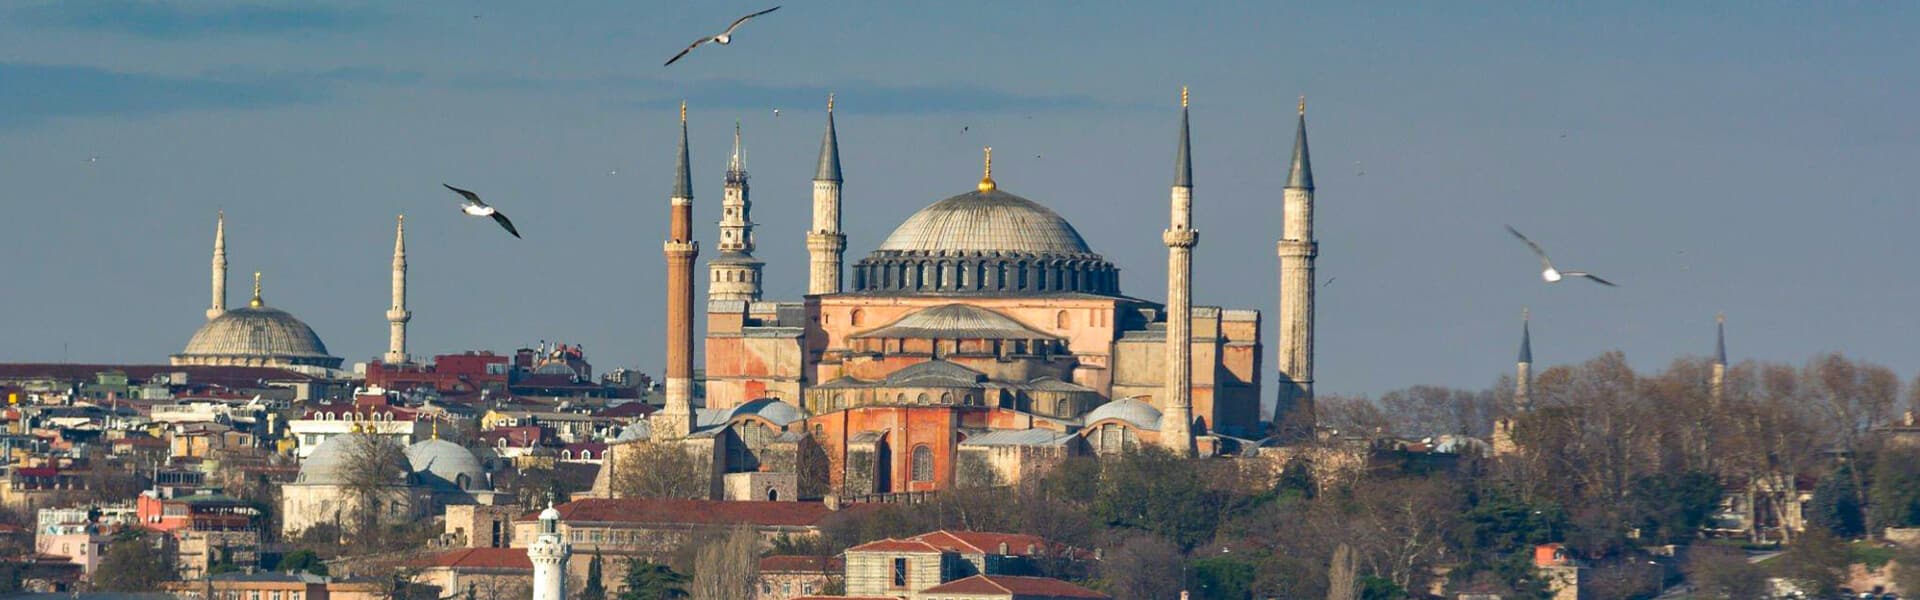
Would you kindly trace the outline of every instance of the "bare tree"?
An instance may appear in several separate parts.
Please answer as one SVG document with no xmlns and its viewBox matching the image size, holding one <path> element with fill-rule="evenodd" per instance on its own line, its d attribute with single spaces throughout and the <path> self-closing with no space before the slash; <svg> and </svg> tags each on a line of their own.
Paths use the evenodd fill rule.
<svg viewBox="0 0 1920 600">
<path fill-rule="evenodd" d="M 705 544 L 697 551 L 690 588 L 691 597 L 696 600 L 752 600 L 758 578 L 759 536 L 752 528 L 740 526 L 728 530 Z"/>
<path fill-rule="evenodd" d="M 644 441 L 627 444 L 617 449 L 616 470 L 611 477 L 611 486 L 615 496 L 649 498 L 707 498 L 712 493 L 709 469 L 694 455 L 678 444 L 671 441 Z"/>
<path fill-rule="evenodd" d="M 1357 582 L 1355 570 L 1355 564 L 1352 550 L 1347 544 L 1341 543 L 1334 552 L 1329 569 L 1329 577 L 1328 600 L 1356 600 L 1357 596 L 1355 587 Z"/>
<path fill-rule="evenodd" d="M 406 485 L 410 467 L 403 447 L 394 438 L 367 433 L 353 433 L 337 441 L 344 444 L 342 473 L 352 534 L 362 539 L 387 537 L 380 534 L 381 525 L 394 522 L 403 522 L 409 517 L 410 501 Z"/>
</svg>

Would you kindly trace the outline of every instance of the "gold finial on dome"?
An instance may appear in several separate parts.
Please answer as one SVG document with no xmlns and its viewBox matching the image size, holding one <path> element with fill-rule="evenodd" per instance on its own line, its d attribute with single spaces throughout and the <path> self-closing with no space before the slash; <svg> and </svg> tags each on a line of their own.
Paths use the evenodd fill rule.
<svg viewBox="0 0 1920 600">
<path fill-rule="evenodd" d="M 1306 99 L 1305 95 L 1300 95 L 1298 103 L 1298 111 L 1300 115 L 1304 115 L 1306 107 Z"/>
<path fill-rule="evenodd" d="M 263 307 L 264 303 L 262 298 L 261 277 L 261 273 L 257 271 L 254 273 L 253 296 L 249 304 L 252 307 L 256 308 Z"/>
<path fill-rule="evenodd" d="M 1188 87 L 1183 85 L 1181 93 L 1181 105 L 1183 109 L 1188 107 L 1188 102 L 1189 98 L 1188 93 Z"/>
<path fill-rule="evenodd" d="M 979 192 L 991 192 L 997 189 L 996 183 L 993 179 L 991 174 L 992 164 L 992 148 L 987 146 L 984 150 L 984 167 L 983 176 L 978 185 Z"/>
<path fill-rule="evenodd" d="M 433 419 L 431 425 L 432 428 L 431 433 L 431 439 L 436 440 L 440 440 L 439 431 L 439 419 Z"/>
</svg>

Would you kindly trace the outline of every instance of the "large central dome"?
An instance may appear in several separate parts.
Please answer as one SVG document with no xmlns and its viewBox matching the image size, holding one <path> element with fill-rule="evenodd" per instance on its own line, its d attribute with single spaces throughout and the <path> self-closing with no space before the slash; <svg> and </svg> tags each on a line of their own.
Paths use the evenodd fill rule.
<svg viewBox="0 0 1920 600">
<path fill-rule="evenodd" d="M 227 311 L 205 324 L 193 334 L 182 353 L 173 356 L 173 363 L 179 365 L 268 366 L 313 366 L 337 369 L 343 359 L 328 355 L 326 347 L 310 327 L 289 313 L 262 305 L 256 305 Z"/>
<path fill-rule="evenodd" d="M 1031 200 L 996 190 L 975 191 L 951 197 L 928 206 L 908 218 L 877 249 L 884 251 L 972 251 L 1058 255 L 1080 255 L 1093 253 L 1073 226 L 1053 211 Z"/>
</svg>

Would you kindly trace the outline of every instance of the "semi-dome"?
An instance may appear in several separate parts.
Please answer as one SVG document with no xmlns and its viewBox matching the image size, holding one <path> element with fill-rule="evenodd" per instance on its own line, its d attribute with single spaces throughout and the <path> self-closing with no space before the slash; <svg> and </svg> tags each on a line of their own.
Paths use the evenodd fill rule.
<svg viewBox="0 0 1920 600">
<path fill-rule="evenodd" d="M 172 356 L 175 365 L 262 366 L 310 366 L 337 368 L 342 362 L 341 358 L 330 356 L 324 344 L 309 326 L 289 313 L 256 303 L 252 306 L 228 310 L 201 326 L 192 336 L 182 353 Z"/>
<path fill-rule="evenodd" d="M 1103 404 L 1086 414 L 1082 422 L 1090 426 L 1099 422 L 1112 419 L 1117 419 L 1140 429 L 1158 431 L 1162 415 L 1161 411 L 1149 404 L 1136 398 L 1129 397 Z"/>
<path fill-rule="evenodd" d="M 488 487 L 486 473 L 479 461 L 467 448 L 449 441 L 433 438 L 410 445 L 405 451 L 412 470 L 422 481 L 431 485 L 465 490 L 484 489 Z"/>
<path fill-rule="evenodd" d="M 979 189 L 941 200 L 915 213 L 893 231 L 877 249 L 853 267 L 853 288 L 858 293 L 1013 295 L 1080 293 L 1118 295 L 1118 269 L 1091 249 L 1070 222 L 1041 204 L 983 183 Z"/>
<path fill-rule="evenodd" d="M 995 189 L 988 191 L 972 191 L 937 202 L 917 212 L 896 228 L 877 249 L 882 251 L 961 252 L 971 251 L 1057 255 L 1076 255 L 1093 253 L 1075 228 L 1057 213 L 1034 201 Z"/>
</svg>

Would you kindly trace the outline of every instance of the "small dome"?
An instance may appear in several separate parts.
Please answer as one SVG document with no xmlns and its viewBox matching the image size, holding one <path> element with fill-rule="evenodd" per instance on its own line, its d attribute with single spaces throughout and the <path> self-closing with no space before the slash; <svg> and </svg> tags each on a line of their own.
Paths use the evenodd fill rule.
<svg viewBox="0 0 1920 600">
<path fill-rule="evenodd" d="M 803 411 L 797 407 L 778 399 L 767 398 L 751 401 L 735 407 L 730 413 L 729 420 L 735 417 L 743 415 L 754 415 L 768 420 L 777 425 L 784 426 L 788 424 L 805 418 Z"/>
<path fill-rule="evenodd" d="M 1162 412 L 1148 403 L 1131 397 L 1106 403 L 1087 413 L 1083 419 L 1083 423 L 1089 426 L 1104 420 L 1117 419 L 1141 429 L 1159 431 Z"/>
<path fill-rule="evenodd" d="M 346 485 L 349 481 L 352 458 L 350 447 L 355 434 L 342 434 L 332 436 L 322 443 L 302 462 L 295 483 L 321 485 Z M 406 474 L 401 472 L 407 465 L 394 465 L 397 476 L 396 483 L 405 483 Z"/>
<path fill-rule="evenodd" d="M 204 324 L 193 334 L 182 353 L 174 356 L 176 364 L 302 365 L 336 368 L 343 362 L 341 358 L 330 356 L 321 340 L 308 325 L 284 311 L 260 305 L 231 309 Z"/>
<path fill-rule="evenodd" d="M 561 516 L 558 510 L 549 502 L 549 506 L 538 515 L 538 519 L 544 521 L 557 521 Z"/>
<path fill-rule="evenodd" d="M 645 441 L 651 438 L 651 429 L 650 422 L 645 419 L 636 419 L 631 423 L 615 438 L 615 442 Z"/>
<path fill-rule="evenodd" d="M 458 444 L 437 438 L 414 443 L 405 451 L 412 469 L 425 482 L 434 486 L 467 490 L 488 488 L 486 473 L 479 461 L 471 451 Z"/>
<path fill-rule="evenodd" d="M 1036 202 L 997 190 L 964 193 L 935 203 L 910 216 L 877 249 L 882 251 L 923 252 L 992 251 L 1049 255 L 1087 255 L 1093 253 L 1074 227 L 1055 212 Z"/>
</svg>

